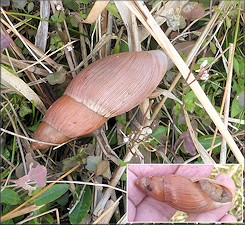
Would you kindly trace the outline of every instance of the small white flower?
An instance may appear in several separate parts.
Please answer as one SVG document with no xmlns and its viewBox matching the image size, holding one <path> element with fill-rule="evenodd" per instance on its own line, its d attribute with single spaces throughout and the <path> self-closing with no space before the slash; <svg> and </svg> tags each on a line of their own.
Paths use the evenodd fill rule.
<svg viewBox="0 0 245 225">
<path fill-rule="evenodd" d="M 72 45 L 68 45 L 67 48 L 68 51 L 73 51 L 71 50 L 75 47 Z"/>
<path fill-rule="evenodd" d="M 208 81 L 209 75 L 207 70 L 206 69 L 200 79 L 205 81 L 206 83 L 207 79 Z"/>
<path fill-rule="evenodd" d="M 152 134 L 152 129 L 151 128 L 147 128 L 146 130 L 146 134 Z"/>
<path fill-rule="evenodd" d="M 129 142 L 129 138 L 128 137 L 124 137 L 123 140 L 124 143 L 128 143 Z"/>
</svg>

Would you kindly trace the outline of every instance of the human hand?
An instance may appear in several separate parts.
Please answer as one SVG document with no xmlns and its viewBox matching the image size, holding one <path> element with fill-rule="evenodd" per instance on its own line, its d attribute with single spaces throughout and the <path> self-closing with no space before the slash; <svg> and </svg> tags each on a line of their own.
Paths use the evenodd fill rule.
<svg viewBox="0 0 245 225">
<path fill-rule="evenodd" d="M 166 203 L 158 201 L 148 196 L 144 193 L 139 190 L 134 183 L 137 178 L 145 176 L 161 176 L 165 175 L 174 174 L 188 177 L 192 178 L 207 177 L 212 173 L 213 166 L 209 165 L 129 165 L 128 170 L 128 222 L 160 222 L 169 221 L 177 210 L 173 208 Z M 186 221 L 199 222 L 236 222 L 236 219 L 232 216 L 227 214 L 227 212 L 230 208 L 232 204 L 231 203 L 218 208 L 207 212 L 196 214 L 190 214 Z M 235 186 L 233 181 L 227 174 L 221 174 L 216 177 L 216 180 L 224 184 L 230 188 L 233 193 L 235 193 Z"/>
</svg>

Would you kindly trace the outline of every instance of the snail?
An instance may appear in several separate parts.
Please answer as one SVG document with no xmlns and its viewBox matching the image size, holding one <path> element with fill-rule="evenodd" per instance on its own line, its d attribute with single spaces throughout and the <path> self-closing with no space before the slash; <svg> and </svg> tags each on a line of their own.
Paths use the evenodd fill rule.
<svg viewBox="0 0 245 225">
<path fill-rule="evenodd" d="M 59 144 L 69 141 L 71 139 L 91 133 L 103 125 L 109 118 L 117 116 L 130 110 L 141 103 L 153 92 L 160 82 L 169 66 L 169 59 L 163 51 L 159 50 L 141 52 L 129 52 L 121 53 L 109 56 L 94 62 L 80 72 L 71 82 L 68 86 L 63 95 L 50 106 L 34 135 L 34 139 L 44 142 Z M 36 142 L 31 142 L 32 149 L 47 149 L 49 145 Z"/>
<path fill-rule="evenodd" d="M 214 180 L 207 178 L 191 179 L 187 177 L 176 175 L 165 175 L 167 176 L 162 176 L 142 177 L 135 180 L 135 184 L 141 191 L 145 193 L 149 196 L 161 202 L 165 202 L 172 207 L 178 210 L 189 213 L 200 213 L 209 211 L 220 207 L 227 204 L 231 203 L 233 198 L 233 192 L 227 187 L 223 184 Z"/>
</svg>

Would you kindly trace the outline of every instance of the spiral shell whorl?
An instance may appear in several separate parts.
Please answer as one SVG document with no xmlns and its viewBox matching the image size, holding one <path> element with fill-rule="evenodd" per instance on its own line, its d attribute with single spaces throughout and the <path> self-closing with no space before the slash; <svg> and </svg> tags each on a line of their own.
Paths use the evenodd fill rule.
<svg viewBox="0 0 245 225">
<path fill-rule="evenodd" d="M 44 123 L 42 123 L 34 135 L 34 139 L 55 144 L 60 144 L 70 139 L 88 134 L 94 131 L 104 124 L 109 118 L 127 112 L 139 104 L 151 94 L 160 82 L 164 75 L 168 66 L 168 60 L 165 54 L 159 50 L 144 52 L 127 52 L 109 56 L 91 64 L 80 72 L 71 82 L 68 86 L 63 96 L 53 103 L 43 118 Z M 37 143 L 30 145 L 35 149 L 46 149 L 48 145 L 39 145 Z M 51 131 L 59 133 L 52 135 Z M 48 132 L 45 129 L 47 127 Z"/>
<path fill-rule="evenodd" d="M 160 82 L 164 75 L 168 64 L 166 55 L 161 50 L 154 50 L 156 51 L 142 52 L 129 52 L 112 55 L 97 61 L 91 64 L 86 68 L 80 72 L 80 74 L 73 79 L 65 91 L 65 95 L 69 96 L 77 101 L 82 103 L 92 110 L 105 117 L 108 118 L 127 112 L 139 104 L 152 93 Z M 112 66 L 108 69 L 108 65 Z"/>
<path fill-rule="evenodd" d="M 175 175 L 167 175 L 165 176 L 161 176 L 143 177 L 139 178 L 135 181 L 135 185 L 143 192 L 149 196 L 161 202 L 165 202 L 174 208 L 185 212 L 192 213 L 197 213 L 209 211 L 214 209 L 225 205 L 231 203 L 233 196 L 232 191 L 228 188 L 214 180 L 204 178 L 194 181 L 189 178 L 181 176 Z M 203 189 L 205 185 L 205 191 Z"/>
<path fill-rule="evenodd" d="M 65 95 L 56 100 L 48 110 L 45 115 L 41 124 L 35 133 L 34 138 L 41 141 L 46 142 L 57 144 L 63 143 L 73 138 L 88 134 L 97 129 L 105 123 L 107 119 L 91 110 L 81 103 L 78 102 L 68 96 Z M 32 149 L 44 149 L 48 147 L 47 145 L 43 145 L 39 147 L 37 143 L 32 143 Z"/>
</svg>

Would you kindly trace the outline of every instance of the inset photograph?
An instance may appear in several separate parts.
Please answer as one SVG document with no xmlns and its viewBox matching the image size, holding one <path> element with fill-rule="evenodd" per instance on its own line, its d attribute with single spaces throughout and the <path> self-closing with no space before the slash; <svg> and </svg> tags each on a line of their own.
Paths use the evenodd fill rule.
<svg viewBox="0 0 245 225">
<path fill-rule="evenodd" d="M 214 165 L 172 165 L 150 164 L 130 164 L 127 169 L 128 178 L 127 181 L 127 188 L 128 192 L 127 199 L 127 220 L 129 223 L 150 222 L 158 223 L 167 222 L 198 222 L 243 223 L 243 209 L 242 166 L 238 164 Z"/>
</svg>

